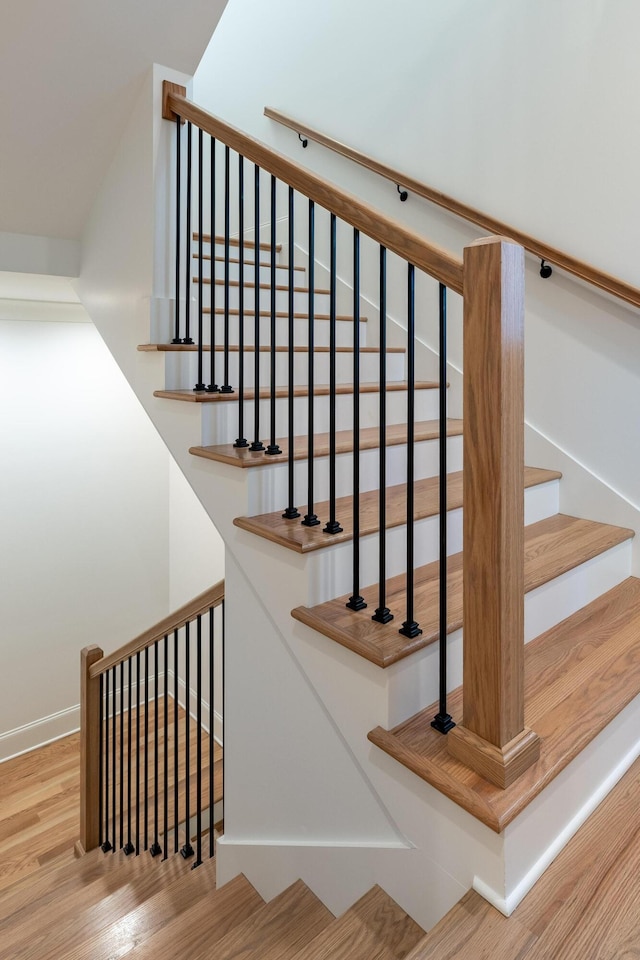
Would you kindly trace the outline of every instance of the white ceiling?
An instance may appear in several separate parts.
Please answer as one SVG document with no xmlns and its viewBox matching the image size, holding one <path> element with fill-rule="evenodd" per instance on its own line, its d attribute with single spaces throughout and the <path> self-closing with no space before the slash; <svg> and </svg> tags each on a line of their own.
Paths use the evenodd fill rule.
<svg viewBox="0 0 640 960">
<path fill-rule="evenodd" d="M 77 0 L 0 0 L 0 232 L 78 239 L 98 187 L 106 171 L 127 118 L 127 104 L 131 104 L 149 68 L 154 62 L 193 75 L 221 15 L 227 0 Z"/>
</svg>

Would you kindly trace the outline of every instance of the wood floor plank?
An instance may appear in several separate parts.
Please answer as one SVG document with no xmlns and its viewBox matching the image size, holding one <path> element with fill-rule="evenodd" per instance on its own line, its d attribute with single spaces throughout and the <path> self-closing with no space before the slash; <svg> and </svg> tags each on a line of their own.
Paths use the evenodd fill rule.
<svg viewBox="0 0 640 960">
<path fill-rule="evenodd" d="M 377 884 L 344 914 L 314 939 L 312 943 L 298 955 L 301 960 L 369 960 L 374 956 L 402 960 L 425 935 L 424 930 L 409 917 Z"/>
<path fill-rule="evenodd" d="M 386 625 L 372 622 L 366 611 L 354 612 L 347 608 L 348 594 L 312 607 L 299 606 L 291 612 L 294 618 L 381 667 L 386 667 L 439 639 L 439 566 L 437 562 L 417 568 L 414 573 L 415 617 L 423 632 L 412 639 L 398 633 L 398 621 L 404 621 L 406 608 L 406 578 L 404 574 L 389 579 L 386 584 L 386 603 L 396 618 Z M 559 514 L 525 527 L 525 591 L 530 591 L 633 536 L 633 531 Z M 462 627 L 462 553 L 449 557 L 447 573 L 448 599 L 448 634 Z M 377 607 L 378 584 L 360 589 L 369 607 Z"/>
<path fill-rule="evenodd" d="M 307 527 L 300 524 L 293 524 L 282 515 L 282 510 L 250 517 L 235 518 L 233 525 L 299 553 L 311 552 L 353 539 L 353 496 L 337 497 L 335 504 L 335 515 L 342 527 L 342 531 L 328 537 L 321 526 Z M 414 486 L 415 509 L 414 516 L 415 521 L 439 515 L 439 476 L 416 480 Z M 386 487 L 386 529 L 406 524 L 407 514 L 407 483 Z M 361 492 L 359 499 L 359 516 L 361 537 L 376 533 L 379 529 L 379 490 Z M 463 504 L 463 475 L 461 470 L 447 475 L 447 510 L 460 509 Z M 525 471 L 525 489 L 558 479 L 562 476 L 556 471 L 527 467 Z M 314 504 L 315 511 L 320 518 L 329 518 L 329 501 Z M 298 508 L 302 516 L 309 511 L 305 505 Z"/>
<path fill-rule="evenodd" d="M 205 391 L 181 390 L 156 390 L 153 397 L 199 403 L 238 402 L 238 393 L 209 393 Z M 360 382 L 360 394 L 379 393 L 379 382 Z M 388 381 L 386 388 L 387 392 L 407 391 L 407 381 Z M 353 385 L 349 383 L 338 383 L 336 387 L 336 395 L 348 395 L 353 393 Z M 314 397 L 329 395 L 329 384 L 315 384 L 314 389 Z M 415 384 L 416 390 L 438 389 L 438 383 L 429 381 L 420 381 Z M 294 396 L 299 397 L 308 396 L 308 386 L 299 385 L 294 387 Z M 275 392 L 277 398 L 287 398 L 289 394 L 288 387 L 278 386 Z M 260 398 L 268 399 L 271 395 L 270 388 L 264 387 L 259 390 Z M 252 388 L 244 391 L 244 401 L 255 399 L 255 392 Z"/>
<path fill-rule="evenodd" d="M 370 740 L 499 833 L 531 802 L 640 691 L 640 579 L 630 578 L 525 646 L 525 723 L 541 736 L 541 757 L 510 787 L 503 790 L 492 785 L 449 755 L 446 739 L 429 727 L 438 705 L 432 705 L 390 731 L 378 727 L 368 735 Z M 462 712 L 462 691 L 461 687 L 449 697 L 449 710 L 455 721 L 460 723 Z M 556 660 L 557 674 L 551 681 L 549 650 L 562 646 L 564 653 Z"/>
<path fill-rule="evenodd" d="M 246 448 L 236 448 L 231 444 L 197 446 L 190 448 L 189 452 L 193 455 L 243 468 L 261 467 L 280 462 L 287 462 L 289 449 L 288 438 L 283 437 L 276 440 L 283 453 L 273 456 L 267 456 L 262 452 L 253 452 Z M 415 443 L 436 440 L 439 436 L 439 420 L 417 421 L 415 427 Z M 407 429 L 406 424 L 387 425 L 386 443 L 388 447 L 407 443 Z M 379 431 L 377 427 L 361 428 L 359 450 L 379 449 Z M 336 431 L 336 454 L 352 453 L 353 449 L 353 430 Z M 328 433 L 314 434 L 313 443 L 314 458 L 329 456 L 330 438 Z M 294 460 L 304 460 L 308 458 L 310 449 L 307 435 L 298 435 L 294 441 Z M 462 420 L 450 418 L 447 422 L 447 437 L 462 436 Z"/>
</svg>

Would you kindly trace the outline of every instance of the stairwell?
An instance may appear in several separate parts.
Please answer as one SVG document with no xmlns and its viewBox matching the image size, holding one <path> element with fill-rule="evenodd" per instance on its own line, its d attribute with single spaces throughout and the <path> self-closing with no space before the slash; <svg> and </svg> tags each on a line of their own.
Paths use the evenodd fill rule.
<svg viewBox="0 0 640 960">
<path fill-rule="evenodd" d="M 389 624 L 372 623 L 369 613 L 346 610 L 350 587 L 351 493 L 348 482 L 353 451 L 349 428 L 339 433 L 337 453 L 341 532 L 329 540 L 323 530 L 281 518 L 287 490 L 286 389 L 275 398 L 279 455 L 272 457 L 232 447 L 237 435 L 237 394 L 194 392 L 196 356 L 190 345 L 171 345 L 166 298 L 158 291 L 171 285 L 150 269 L 134 282 L 155 300 L 131 299 L 121 318 L 100 299 L 110 274 L 135 276 L 129 257 L 139 237 L 127 235 L 122 251 L 100 258 L 128 221 L 117 180 L 139 134 L 136 115 L 93 223 L 86 270 L 78 287 L 90 312 L 223 537 L 227 547 L 227 657 L 225 836 L 219 845 L 217 873 L 223 884 L 243 872 L 265 899 L 298 895 L 300 876 L 332 914 L 344 914 L 377 883 L 424 929 L 432 927 L 472 886 L 507 915 L 636 757 L 640 669 L 636 649 L 640 618 L 640 589 L 631 573 L 633 530 L 559 512 L 561 474 L 534 462 L 526 470 L 525 523 L 526 722 L 542 737 L 541 758 L 512 786 L 501 791 L 448 755 L 444 738 L 422 721 L 434 715 L 437 695 L 434 528 L 434 481 L 438 433 L 435 383 L 426 378 L 417 384 L 416 443 L 416 615 L 424 632 L 408 639 L 398 634 L 405 603 L 402 568 L 406 389 L 403 347 L 388 350 L 388 603 L 396 618 Z M 363 312 L 360 322 L 363 348 L 361 465 L 363 594 L 372 610 L 376 605 L 376 432 L 379 356 Z M 459 719 L 462 674 L 461 553 L 463 419 L 451 418 L 448 428 L 449 589 L 448 657 L 452 715 Z M 327 416 L 323 401 L 327 336 L 326 287 L 313 290 L 317 333 L 316 514 L 327 520 Z M 309 295 L 306 270 L 296 268 L 296 486 L 304 490 L 303 454 L 306 448 L 305 327 Z M 256 279 L 270 298 L 271 257 L 286 272 L 285 256 L 268 244 L 258 251 L 246 243 L 245 310 L 251 313 Z M 350 423 L 350 362 L 353 316 L 338 319 L 338 425 Z M 236 331 L 239 262 L 230 259 L 230 325 Z M 215 288 L 224 251 L 222 241 L 209 246 L 209 291 Z M 246 401 L 250 418 L 252 350 L 247 340 Z M 237 339 L 229 352 L 232 383 L 238 360 Z M 261 421 L 268 424 L 269 398 L 263 397 Z M 143 111 L 158 94 L 157 84 L 140 106 Z M 127 173 L 143 182 L 143 163 Z M 144 187 L 150 207 L 159 187 Z M 266 317 L 260 343 L 267 343 Z M 295 504 L 304 516 L 303 495 Z M 428 369 L 426 350 L 418 362 Z"/>
</svg>

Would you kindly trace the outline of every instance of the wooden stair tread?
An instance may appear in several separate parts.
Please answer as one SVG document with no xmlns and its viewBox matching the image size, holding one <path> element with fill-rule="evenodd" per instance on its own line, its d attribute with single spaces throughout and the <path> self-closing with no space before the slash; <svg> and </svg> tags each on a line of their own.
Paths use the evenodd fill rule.
<svg viewBox="0 0 640 960">
<path fill-rule="evenodd" d="M 198 957 L 211 957 L 211 947 L 249 917 L 264 904 L 264 900 L 241 873 L 210 896 L 201 899 L 181 914 L 165 924 L 161 931 L 127 954 L 133 960 L 173 960 L 178 956 L 194 960 Z"/>
<path fill-rule="evenodd" d="M 343 529 L 340 533 L 329 535 L 323 532 L 322 525 L 310 528 L 283 518 L 281 510 L 251 517 L 236 518 L 233 523 L 239 527 L 301 554 L 353 540 L 353 499 L 351 495 L 336 499 L 336 516 Z M 414 517 L 415 521 L 439 515 L 439 478 L 435 476 L 415 481 L 415 502 Z M 400 484 L 386 488 L 386 529 L 406 524 L 406 506 L 407 484 Z M 379 498 L 377 490 L 360 493 L 360 531 L 362 537 L 379 531 Z M 459 471 L 448 475 L 447 490 L 447 510 L 462 508 L 463 473 Z M 525 488 L 559 479 L 562 475 L 556 471 L 527 467 L 525 471 Z M 315 510 L 319 518 L 325 521 L 329 518 L 329 501 L 316 503 Z M 303 517 L 307 512 L 307 505 L 297 508 Z"/>
<path fill-rule="evenodd" d="M 228 237 L 229 246 L 239 247 L 240 243 L 239 238 L 235 237 Z M 243 245 L 246 249 L 255 249 L 256 245 L 255 241 L 245 239 Z M 270 251 L 272 247 L 271 243 L 261 242 L 258 244 L 260 250 L 266 251 Z M 216 234 L 214 239 L 216 244 L 225 244 L 225 236 Z M 202 237 L 203 243 L 211 243 L 211 234 L 203 233 Z M 194 231 L 192 234 L 192 239 L 197 242 L 200 237 L 199 233 Z M 277 252 L 281 252 L 282 248 L 282 244 L 276 244 L 274 248 Z"/>
<path fill-rule="evenodd" d="M 402 574 L 387 580 L 387 605 L 396 618 L 386 625 L 372 622 L 368 611 L 354 612 L 345 607 L 348 595 L 311 607 L 299 606 L 292 611 L 293 617 L 381 667 L 386 667 L 439 639 L 439 563 L 435 562 L 415 569 L 415 617 L 424 632 L 414 638 L 406 638 L 398 632 L 406 612 L 406 576 Z M 634 531 L 559 514 L 525 527 L 525 591 L 530 591 L 633 536 Z M 448 633 L 462 627 L 462 553 L 449 557 L 447 574 L 448 592 Z M 361 589 L 362 596 L 373 611 L 378 605 L 378 584 Z"/>
<path fill-rule="evenodd" d="M 375 886 L 355 904 L 314 939 L 311 944 L 296 956 L 301 960 L 368 960 L 373 958 L 402 960 L 426 934 L 379 886 Z"/>
<path fill-rule="evenodd" d="M 503 790 L 491 784 L 449 755 L 446 738 L 429 727 L 438 705 L 433 705 L 388 731 L 378 727 L 367 735 L 372 742 L 467 810 L 496 832 L 502 831 L 640 692 L 640 579 L 631 577 L 525 646 L 525 723 L 541 737 L 541 758 L 510 786 Z M 448 709 L 455 721 L 460 723 L 462 714 L 462 687 L 450 694 Z"/>
<path fill-rule="evenodd" d="M 329 321 L 331 316 L 327 313 L 314 312 L 314 321 Z M 341 322 L 349 322 L 353 323 L 354 318 L 353 315 L 343 315 L 341 314 L 336 316 L 336 321 Z M 300 311 L 296 311 L 292 314 L 294 319 L 301 319 L 308 320 L 309 316 L 308 312 Z M 289 314 L 288 310 L 277 310 L 275 314 L 276 318 L 289 319 Z M 270 309 L 259 310 L 259 317 L 271 318 L 272 314 Z M 224 307 L 220 306 L 215 308 L 215 316 L 224 316 L 227 312 Z M 255 310 L 245 310 L 243 315 L 245 319 L 255 318 Z M 239 316 L 240 311 L 236 308 L 230 308 L 228 312 L 229 316 Z M 203 314 L 210 315 L 211 311 L 210 307 L 203 307 Z M 365 316 L 359 316 L 360 323 L 366 323 L 369 319 Z"/>
<path fill-rule="evenodd" d="M 236 448 L 230 444 L 191 447 L 189 451 L 193 455 L 243 468 L 260 466 L 287 461 L 288 457 L 288 438 L 280 438 L 277 442 L 283 452 L 278 456 L 265 456 L 264 452 L 253 452 L 246 448 Z M 430 441 L 439 438 L 439 420 L 415 422 L 415 442 Z M 386 436 L 386 447 L 407 443 L 407 428 L 406 424 L 387 425 Z M 375 427 L 361 428 L 359 450 L 379 449 L 379 429 Z M 336 454 L 352 453 L 353 449 L 353 430 L 336 431 Z M 315 457 L 326 457 L 329 453 L 329 433 L 323 433 L 314 435 L 313 451 Z M 307 460 L 309 448 L 307 435 L 301 435 L 294 438 L 294 460 Z M 447 423 L 447 436 L 462 436 L 462 420 L 450 419 Z"/>
<path fill-rule="evenodd" d="M 61 955 L 67 960 L 110 960 L 117 956 L 130 955 L 132 949 L 164 931 L 165 926 L 173 920 L 179 919 L 198 901 L 210 905 L 215 893 L 216 870 L 214 860 L 208 860 L 195 870 L 170 870 L 168 861 L 159 867 L 155 885 L 147 884 L 144 891 L 137 883 L 132 890 L 128 883 L 109 901 L 104 901 L 92 910 L 76 917 L 73 929 L 61 935 L 56 924 L 55 933 L 51 933 L 36 956 L 38 960 L 57 960 Z M 161 877 L 162 885 L 157 884 Z"/>
<path fill-rule="evenodd" d="M 289 265 L 277 263 L 275 265 L 276 269 L 289 271 Z M 257 266 L 269 268 L 271 267 L 270 261 L 259 261 Z M 225 256 L 217 256 L 213 259 L 217 262 L 225 263 L 226 261 Z M 237 258 L 229 257 L 228 263 L 239 264 L 240 260 Z M 255 266 L 255 261 L 247 260 L 243 260 L 245 266 Z M 293 266 L 294 271 L 304 272 L 305 268 L 302 266 Z M 211 254 L 203 254 L 202 260 L 211 261 Z M 199 259 L 198 253 L 196 252 L 192 254 L 193 259 Z"/>
<path fill-rule="evenodd" d="M 209 393 L 205 391 L 183 390 L 156 390 L 153 395 L 158 398 L 170 399 L 195 403 L 228 402 L 238 400 L 238 393 Z M 386 386 L 387 392 L 407 391 L 407 381 L 389 381 Z M 360 383 L 360 393 L 379 393 L 379 382 Z M 336 384 L 336 395 L 353 394 L 353 384 L 349 383 Z M 435 382 L 422 381 L 415 384 L 416 390 L 439 389 L 439 384 Z M 324 396 L 329 394 L 329 384 L 315 384 L 314 389 L 314 396 Z M 308 386 L 295 386 L 293 392 L 296 397 L 308 396 Z M 276 398 L 287 398 L 289 394 L 289 388 L 285 386 L 276 388 Z M 271 395 L 270 388 L 260 388 L 259 394 L 260 398 L 269 399 Z M 255 394 L 253 389 L 248 389 L 243 392 L 245 401 L 254 399 Z"/>
<path fill-rule="evenodd" d="M 309 293 L 310 289 L 304 286 L 293 286 L 294 293 Z M 330 295 L 329 289 L 315 287 L 313 292 L 318 295 Z M 261 282 L 257 284 L 260 290 L 272 290 L 271 283 Z M 288 292 L 289 288 L 288 284 L 275 284 L 275 290 Z M 243 287 L 251 289 L 255 289 L 256 285 L 254 281 L 244 281 Z M 230 278 L 228 282 L 230 287 L 240 287 L 240 281 Z M 225 286 L 226 282 L 224 278 L 216 278 L 214 286 Z M 203 276 L 202 281 L 203 285 L 211 285 L 211 278 Z M 199 276 L 195 276 L 191 279 L 193 284 L 199 284 Z"/>
<path fill-rule="evenodd" d="M 198 344 L 149 343 L 137 345 L 137 350 L 141 352 L 198 352 Z M 386 354 L 403 354 L 407 351 L 402 347 L 386 347 Z M 376 347 L 361 347 L 359 353 L 379 354 L 380 350 Z M 314 353 L 329 353 L 331 349 L 327 346 L 314 345 Z M 335 353 L 342 353 L 353 354 L 353 347 L 338 346 Z M 293 353 L 309 353 L 308 346 L 296 345 Z M 289 353 L 288 346 L 276 346 L 275 353 Z M 239 344 L 229 344 L 227 349 L 231 352 L 239 352 Z M 270 353 L 272 348 L 268 345 L 260 345 L 259 352 Z M 252 345 L 244 345 L 244 352 L 254 353 L 256 348 Z M 202 344 L 203 352 L 209 353 L 211 349 L 210 344 Z M 222 352 L 226 349 L 223 344 L 218 344 L 215 348 L 216 352 Z"/>
<path fill-rule="evenodd" d="M 302 881 L 298 880 L 270 902 L 254 911 L 248 919 L 239 924 L 216 944 L 215 960 L 235 960 L 241 956 L 245 960 L 284 960 L 293 957 L 334 919 L 330 912 Z M 204 960 L 212 954 L 206 950 L 190 956 L 190 960 Z"/>
</svg>

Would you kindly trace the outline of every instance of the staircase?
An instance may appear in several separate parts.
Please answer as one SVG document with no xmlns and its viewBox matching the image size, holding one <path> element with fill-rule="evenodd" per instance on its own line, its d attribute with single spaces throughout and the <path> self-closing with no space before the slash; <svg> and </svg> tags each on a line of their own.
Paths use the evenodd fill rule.
<svg viewBox="0 0 640 960">
<path fill-rule="evenodd" d="M 368 608 L 355 612 L 345 606 L 352 594 L 354 313 L 345 308 L 336 313 L 335 388 L 337 433 L 331 441 L 330 379 L 331 306 L 323 263 L 305 260 L 302 248 L 283 241 L 240 245 L 224 236 L 190 235 L 190 259 L 202 248 L 203 282 L 189 276 L 195 299 L 203 289 L 203 318 L 213 314 L 230 330 L 226 352 L 217 342 L 212 352 L 205 323 L 202 358 L 192 344 L 174 343 L 165 302 L 153 301 L 150 336 L 139 343 L 136 362 L 130 352 L 133 334 L 98 305 L 92 310 L 91 266 L 85 284 L 87 307 L 117 354 L 131 367 L 131 381 L 227 544 L 225 836 L 219 843 L 216 868 L 222 885 L 244 873 L 270 904 L 298 901 L 316 918 L 308 923 L 310 942 L 295 956 L 356 956 L 331 945 L 343 921 L 311 906 L 317 896 L 332 914 L 342 915 L 346 926 L 354 901 L 364 917 L 381 887 L 424 929 L 431 928 L 472 887 L 508 915 L 638 754 L 640 582 L 631 575 L 633 530 L 559 512 L 561 474 L 544 463 L 529 463 L 525 471 L 525 725 L 540 736 L 540 756 L 503 790 L 451 754 L 445 737 L 430 727 L 438 710 L 438 388 L 433 355 L 419 344 L 415 385 L 415 618 L 422 632 L 408 637 L 399 632 L 408 607 L 406 578 L 407 336 L 392 322 L 382 366 L 376 319 L 360 314 L 360 590 Z M 448 711 L 459 726 L 462 720 L 462 447 L 466 422 L 448 418 L 447 433 L 447 606 Z M 386 581 L 379 583 L 379 372 L 387 377 Z M 308 447 L 308 318 L 314 312 L 315 502 L 305 503 Z M 322 523 L 314 527 L 283 517 L 291 484 L 286 465 L 292 460 L 295 504 L 302 518 L 315 513 Z M 367 957 L 404 956 L 411 948 L 403 933 L 398 943 L 367 944 Z M 291 320 L 294 336 L 293 446 L 289 434 L 288 341 Z M 278 447 L 273 455 L 233 445 L 240 436 L 250 440 L 255 409 L 264 447 Z M 244 362 L 244 437 L 239 433 L 238 364 Z M 235 392 L 209 392 L 192 388 L 201 382 L 232 383 Z M 394 618 L 388 623 L 372 622 L 381 594 Z M 295 257 L 295 308 L 289 311 L 289 259 Z M 341 529 L 333 534 L 322 531 L 335 509 Z M 457 380 L 452 376 L 450 409 L 460 410 Z M 242 288 L 245 329 L 241 352 L 238 319 Z M 260 313 L 256 398 L 256 294 Z M 277 380 L 273 395 L 265 388 L 272 362 Z M 335 457 L 335 497 L 331 498 L 330 460 Z M 337 301 L 349 304 L 349 289 L 340 286 Z"/>
</svg>

